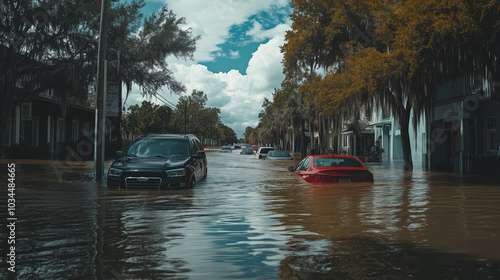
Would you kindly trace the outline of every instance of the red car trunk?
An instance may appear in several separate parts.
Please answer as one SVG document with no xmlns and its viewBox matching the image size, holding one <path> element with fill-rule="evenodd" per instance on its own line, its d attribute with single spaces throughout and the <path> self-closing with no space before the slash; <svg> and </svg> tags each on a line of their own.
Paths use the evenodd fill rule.
<svg viewBox="0 0 500 280">
<path fill-rule="evenodd" d="M 373 182 L 373 176 L 371 172 L 364 170 L 343 170 L 340 167 L 338 171 L 329 169 L 330 170 L 320 170 L 323 168 L 318 168 L 320 171 L 316 174 L 311 174 L 311 176 L 319 182 L 323 181 L 326 182 L 337 183 L 360 182 Z"/>
</svg>

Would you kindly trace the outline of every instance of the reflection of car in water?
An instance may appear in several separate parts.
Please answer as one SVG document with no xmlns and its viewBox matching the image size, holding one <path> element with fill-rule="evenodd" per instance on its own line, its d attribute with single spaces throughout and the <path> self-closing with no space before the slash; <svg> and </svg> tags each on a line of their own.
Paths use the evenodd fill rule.
<svg viewBox="0 0 500 280">
<path fill-rule="evenodd" d="M 273 151 L 269 151 L 265 157 L 266 159 L 275 160 L 293 160 L 293 157 L 291 153 L 287 151 L 277 150 L 271 150 Z"/>
<path fill-rule="evenodd" d="M 153 134 L 148 134 L 137 138 L 133 141 L 125 155 L 119 151 L 119 158 L 112 163 L 108 171 L 107 182 L 108 187 L 112 188 L 129 189 L 159 189 L 182 188 L 191 188 L 195 187 L 196 183 L 207 177 L 207 161 L 204 149 L 199 140 L 193 135 Z"/>
<path fill-rule="evenodd" d="M 357 157 L 345 155 L 313 155 L 305 157 L 294 169 L 291 165 L 288 170 L 293 171 L 307 182 L 316 183 L 340 183 L 363 182 L 373 182 L 373 175 Z"/>
</svg>

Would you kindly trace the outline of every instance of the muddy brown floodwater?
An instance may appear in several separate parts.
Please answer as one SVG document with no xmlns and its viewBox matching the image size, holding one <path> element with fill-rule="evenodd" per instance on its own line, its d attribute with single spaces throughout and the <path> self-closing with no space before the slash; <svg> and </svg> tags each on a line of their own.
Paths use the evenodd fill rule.
<svg viewBox="0 0 500 280">
<path fill-rule="evenodd" d="M 375 184 L 345 184 L 311 185 L 287 170 L 288 166 L 297 164 L 300 159 L 285 161 L 258 160 L 249 156 L 208 152 L 209 176 L 193 190 L 154 191 L 126 190 L 110 190 L 92 177 L 92 163 L 19 160 L 1 160 L 2 207 L 0 212 L 2 249 L 2 280 L 13 275 L 7 273 L 9 251 L 7 221 L 7 163 L 16 163 L 15 213 L 17 218 L 15 230 L 15 264 L 17 279 L 327 279 L 500 279 L 500 178 L 466 176 L 444 173 L 419 172 L 403 173 L 400 162 L 388 162 L 366 165 L 374 173 Z"/>
</svg>

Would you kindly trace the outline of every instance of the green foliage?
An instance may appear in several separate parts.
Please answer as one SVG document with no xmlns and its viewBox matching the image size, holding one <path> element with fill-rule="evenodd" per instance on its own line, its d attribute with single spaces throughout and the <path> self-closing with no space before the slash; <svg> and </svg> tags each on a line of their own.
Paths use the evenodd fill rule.
<svg viewBox="0 0 500 280">
<path fill-rule="evenodd" d="M 2 18 L 0 22 L 0 98 L 0 139 L 4 139 L 8 121 L 14 107 L 27 97 L 50 90 L 64 102 L 69 101 L 85 104 L 96 82 L 96 67 L 101 8 L 95 0 L 67 1 L 1 0 L 0 7 Z M 145 4 L 144 0 L 121 1 L 111 0 L 108 16 L 108 27 L 106 55 L 109 79 L 121 80 L 125 83 L 129 92 L 134 83 L 140 87 L 144 96 L 151 97 L 160 89 L 166 86 L 174 93 L 184 92 L 184 88 L 174 77 L 166 62 L 167 57 L 173 55 L 179 58 L 187 59 L 192 57 L 198 37 L 193 36 L 190 29 L 185 29 L 185 18 L 179 18 L 165 7 L 145 20 L 141 10 Z M 120 66 L 117 72 L 118 54 L 120 52 Z M 144 27 L 140 28 L 144 21 Z"/>
<path fill-rule="evenodd" d="M 369 152 L 368 154 L 367 161 L 370 162 L 381 162 L 384 151 L 384 150 L 381 146 L 381 141 L 379 140 L 377 140 L 374 146 L 371 147 Z"/>
<path fill-rule="evenodd" d="M 176 118 L 178 122 L 182 126 L 181 131 L 184 132 L 184 123 L 186 118 L 186 133 L 192 133 L 200 137 L 209 138 L 217 138 L 218 134 L 216 128 L 220 123 L 220 109 L 212 107 L 205 107 L 206 103 L 208 99 L 205 93 L 202 91 L 193 90 L 190 96 L 183 96 L 179 98 L 179 101 L 176 107 Z"/>
<path fill-rule="evenodd" d="M 424 112 L 431 109 L 438 86 L 444 82 L 472 74 L 479 66 L 490 77 L 498 76 L 497 63 L 500 53 L 500 2 L 483 0 L 477 1 L 458 0 L 454 1 L 425 0 L 407 1 L 363 0 L 335 0 L 331 1 L 315 0 L 292 0 L 292 29 L 287 33 L 282 51 L 284 55 L 284 71 L 288 80 L 296 79 L 301 82 L 300 91 L 306 92 L 306 100 L 314 104 L 314 110 L 324 113 L 355 115 L 360 106 L 374 101 L 378 107 L 389 106 L 400 124 L 405 169 L 412 169 L 412 160 L 408 130 L 411 112 L 413 114 L 413 125 L 415 129 Z M 314 78 L 314 73 L 320 66 L 328 72 L 323 79 Z"/>
<path fill-rule="evenodd" d="M 161 106 L 145 100 L 141 105 L 133 105 L 129 107 L 123 123 L 124 128 L 137 134 L 156 133 L 165 133 L 184 134 L 184 124 L 186 119 L 186 133 L 194 134 L 202 140 L 206 138 L 211 139 L 219 139 L 224 142 L 231 143 L 237 142 L 236 134 L 233 129 L 229 128 L 220 121 L 220 109 L 212 107 L 206 107 L 207 98 L 206 94 L 202 91 L 193 90 L 192 94 L 180 97 L 176 107 L 173 109 L 165 105 Z"/>
<path fill-rule="evenodd" d="M 236 134 L 233 129 L 223 124 L 220 124 L 217 128 L 219 132 L 220 140 L 221 138 L 222 145 L 226 145 L 239 142 Z"/>
<path fill-rule="evenodd" d="M 144 100 L 141 106 L 135 105 L 130 106 L 126 115 L 123 121 L 124 128 L 129 131 L 132 131 L 137 134 L 156 133 L 171 133 L 172 109 L 165 105 L 161 106 Z"/>
</svg>

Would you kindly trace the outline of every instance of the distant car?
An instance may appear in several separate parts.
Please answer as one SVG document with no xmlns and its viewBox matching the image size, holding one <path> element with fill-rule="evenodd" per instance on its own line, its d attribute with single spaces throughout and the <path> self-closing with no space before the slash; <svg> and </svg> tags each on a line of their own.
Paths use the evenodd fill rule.
<svg viewBox="0 0 500 280">
<path fill-rule="evenodd" d="M 131 143 L 127 153 L 117 152 L 118 158 L 111 165 L 107 174 L 107 188 L 132 189 L 162 189 L 193 188 L 200 181 L 207 177 L 207 158 L 203 147 L 200 141 L 193 135 L 155 134 L 148 134 L 137 138 Z"/>
<path fill-rule="evenodd" d="M 294 172 L 306 181 L 312 183 L 340 183 L 363 182 L 374 182 L 373 175 L 357 157 L 345 155 L 330 155 L 314 155 L 305 157 L 297 166 L 295 169 L 290 165 L 289 170 Z"/>
<path fill-rule="evenodd" d="M 254 155 L 254 153 L 253 149 L 249 148 L 243 148 L 240 153 L 240 154 L 245 155 Z"/>
<path fill-rule="evenodd" d="M 292 154 L 291 153 L 287 151 L 277 150 L 271 150 L 273 151 L 269 151 L 265 157 L 266 159 L 275 160 L 292 160 L 293 158 Z"/>
<path fill-rule="evenodd" d="M 261 159 L 270 151 L 275 149 L 272 147 L 261 147 L 257 150 L 256 154 L 256 158 L 259 159 Z"/>
<path fill-rule="evenodd" d="M 252 145 L 251 148 L 256 152 L 258 149 L 258 145 Z"/>
<path fill-rule="evenodd" d="M 223 146 L 219 151 L 219 153 L 231 153 L 232 151 L 232 147 L 230 146 Z"/>
</svg>

